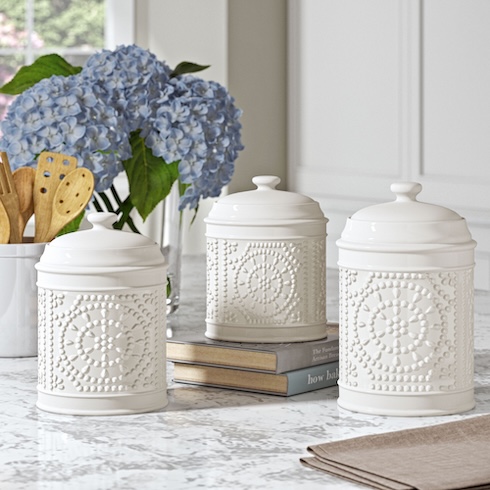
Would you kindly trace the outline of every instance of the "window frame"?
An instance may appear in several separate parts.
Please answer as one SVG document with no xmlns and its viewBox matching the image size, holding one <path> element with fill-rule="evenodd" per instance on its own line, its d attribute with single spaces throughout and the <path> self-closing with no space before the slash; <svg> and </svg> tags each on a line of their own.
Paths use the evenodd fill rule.
<svg viewBox="0 0 490 490">
<path fill-rule="evenodd" d="M 123 44 L 134 44 L 136 36 L 136 4 L 135 0 L 105 0 L 104 48 L 109 49 L 113 49 L 117 46 Z M 6 48 L 0 47 L 0 56 L 16 54 L 20 51 L 25 52 L 25 64 L 31 64 L 39 54 L 47 54 L 53 51 L 51 48 L 45 50 L 41 49 L 34 50 L 29 41 L 25 48 L 21 50 L 14 48 Z M 34 0 L 26 0 L 26 30 L 32 30 L 34 23 Z M 80 49 L 60 48 L 63 53 L 79 53 Z"/>
<path fill-rule="evenodd" d="M 135 43 L 136 33 L 136 4 L 135 0 L 105 0 L 105 27 L 104 31 L 105 35 L 105 45 L 106 49 L 114 49 L 119 45 L 127 45 Z"/>
</svg>

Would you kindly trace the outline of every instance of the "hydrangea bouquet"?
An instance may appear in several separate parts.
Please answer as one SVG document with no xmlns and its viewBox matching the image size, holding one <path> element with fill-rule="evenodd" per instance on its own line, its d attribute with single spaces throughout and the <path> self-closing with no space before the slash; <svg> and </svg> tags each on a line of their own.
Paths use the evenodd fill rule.
<svg viewBox="0 0 490 490">
<path fill-rule="evenodd" d="M 94 172 L 96 187 L 95 206 L 101 209 L 99 196 L 107 209 L 118 213 L 117 229 L 127 223 L 136 232 L 130 213 L 135 207 L 144 221 L 158 203 L 168 195 L 174 183 L 178 180 L 180 192 L 180 209 L 196 209 L 201 198 L 216 197 L 231 179 L 238 152 L 243 149 L 240 139 L 240 111 L 225 88 L 216 82 L 205 81 L 192 74 L 207 67 L 185 62 L 172 70 L 147 50 L 132 45 L 119 47 L 113 51 L 104 50 L 89 57 L 84 67 L 75 67 L 56 54 L 41 57 L 31 65 L 21 68 L 14 78 L 0 89 L 0 93 L 17 95 L 1 125 L 0 151 L 6 151 L 13 168 L 36 165 L 38 155 L 45 150 L 76 156 L 80 164 Z M 129 196 L 124 200 L 120 199 L 113 184 L 114 178 L 122 171 L 126 172 L 129 184 Z M 106 192 L 112 193 L 112 200 Z"/>
</svg>

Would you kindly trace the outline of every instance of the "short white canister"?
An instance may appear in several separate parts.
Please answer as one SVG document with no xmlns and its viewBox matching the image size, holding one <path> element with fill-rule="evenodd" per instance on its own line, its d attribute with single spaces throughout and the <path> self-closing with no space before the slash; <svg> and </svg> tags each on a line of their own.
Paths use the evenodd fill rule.
<svg viewBox="0 0 490 490">
<path fill-rule="evenodd" d="M 38 397 L 37 406 L 43 410 L 64 414 L 91 415 L 127 414 L 152 411 L 162 408 L 167 404 L 165 351 L 166 299 L 166 263 L 158 245 L 143 235 L 111 229 L 117 217 L 111 213 L 90 213 L 87 220 L 94 226 L 90 229 L 60 236 L 47 245 L 36 268 L 38 273 L 39 320 Z"/>
<path fill-rule="evenodd" d="M 339 406 L 353 411 L 383 415 L 414 416 L 451 414 L 469 410 L 474 407 L 473 295 L 474 243 L 464 218 L 453 211 L 443 207 L 417 201 L 416 197 L 423 187 L 415 182 L 400 182 L 390 186 L 397 200 L 361 209 L 349 218 L 337 246 L 339 250 L 340 290 L 340 353 Z"/>
<path fill-rule="evenodd" d="M 297 342 L 318 339 L 326 336 L 326 219 L 318 203 L 304 195 L 275 189 L 281 180 L 274 176 L 257 176 L 252 179 L 258 189 L 228 195 L 215 202 L 206 220 L 207 252 L 207 297 L 206 336 L 212 339 L 243 342 Z"/>
</svg>

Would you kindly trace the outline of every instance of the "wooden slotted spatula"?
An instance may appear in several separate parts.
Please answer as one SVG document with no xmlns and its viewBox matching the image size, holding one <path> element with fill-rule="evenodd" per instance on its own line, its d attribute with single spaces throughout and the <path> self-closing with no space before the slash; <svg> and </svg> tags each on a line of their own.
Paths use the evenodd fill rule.
<svg viewBox="0 0 490 490">
<path fill-rule="evenodd" d="M 8 215 L 1 201 L 0 202 L 0 244 L 6 244 L 9 242 L 10 234 L 10 223 Z"/>
<path fill-rule="evenodd" d="M 36 171 L 33 167 L 21 167 L 12 172 L 13 179 L 18 195 L 20 212 L 22 219 L 22 224 L 21 233 L 23 234 L 26 225 L 34 212 L 33 189 Z"/>
<path fill-rule="evenodd" d="M 0 199 L 8 216 L 10 224 L 10 243 L 22 243 L 21 223 L 22 219 L 20 213 L 18 195 L 13 180 L 12 174 L 7 155 L 5 152 L 0 152 L 1 161 L 0 164 Z"/>
<path fill-rule="evenodd" d="M 35 233 L 34 242 L 47 242 L 47 234 L 50 228 L 54 196 L 57 189 L 66 175 L 76 168 L 77 164 L 77 158 L 62 154 L 50 152 L 42 152 L 39 157 L 34 183 L 33 193 L 34 199 L 35 229 Z"/>
<path fill-rule="evenodd" d="M 52 210 L 51 221 L 49 229 L 45 236 L 45 241 L 49 242 L 69 223 L 77 217 L 85 208 L 89 202 L 93 194 L 94 188 L 94 178 L 92 172 L 85 168 L 80 167 L 67 174 L 59 186 L 55 193 Z"/>
</svg>

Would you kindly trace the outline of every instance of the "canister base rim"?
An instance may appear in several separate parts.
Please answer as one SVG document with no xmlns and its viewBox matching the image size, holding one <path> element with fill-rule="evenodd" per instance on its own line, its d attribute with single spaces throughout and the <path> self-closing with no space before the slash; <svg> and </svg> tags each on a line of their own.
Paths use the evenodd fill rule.
<svg viewBox="0 0 490 490">
<path fill-rule="evenodd" d="M 6 349 L 0 352 L 0 358 L 32 358 L 38 356 L 37 343 L 35 348 L 27 349 L 11 349 L 10 351 Z"/>
<path fill-rule="evenodd" d="M 117 415 L 124 415 L 141 413 L 155 411 L 164 408 L 168 403 L 167 393 L 166 389 L 144 393 L 106 394 L 89 394 L 85 395 L 69 394 L 57 394 L 49 393 L 38 387 L 38 399 L 36 405 L 41 410 L 54 413 L 70 415 L 89 415 L 94 416 Z"/>
<path fill-rule="evenodd" d="M 339 383 L 339 391 L 338 406 L 349 411 L 376 415 L 399 416 L 430 416 L 449 415 L 469 411 L 475 407 L 474 392 L 473 386 L 466 390 L 448 393 L 444 392 L 432 393 L 403 393 L 390 395 L 371 393 L 349 389 Z"/>
<path fill-rule="evenodd" d="M 205 333 L 205 337 L 215 340 L 235 342 L 262 343 L 297 342 L 311 341 L 325 338 L 328 334 L 327 323 L 323 323 L 311 325 L 293 326 L 271 325 L 241 326 L 227 325 L 206 321 L 207 328 Z"/>
</svg>

